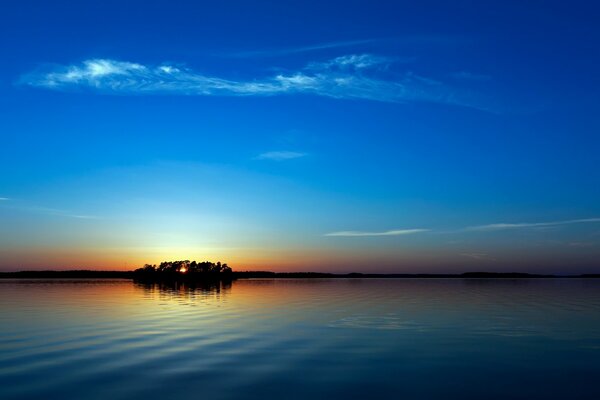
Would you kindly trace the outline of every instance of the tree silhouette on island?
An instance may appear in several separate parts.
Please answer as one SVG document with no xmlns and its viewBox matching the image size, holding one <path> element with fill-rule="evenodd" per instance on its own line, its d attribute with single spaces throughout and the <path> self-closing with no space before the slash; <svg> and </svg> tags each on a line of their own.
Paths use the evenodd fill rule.
<svg viewBox="0 0 600 400">
<path fill-rule="evenodd" d="M 134 279 L 147 281 L 180 280 L 232 280 L 232 270 L 227 264 L 219 262 L 214 263 L 207 261 L 201 262 L 186 260 L 180 261 L 164 261 L 157 265 L 146 264 L 141 268 L 134 270 Z"/>
</svg>

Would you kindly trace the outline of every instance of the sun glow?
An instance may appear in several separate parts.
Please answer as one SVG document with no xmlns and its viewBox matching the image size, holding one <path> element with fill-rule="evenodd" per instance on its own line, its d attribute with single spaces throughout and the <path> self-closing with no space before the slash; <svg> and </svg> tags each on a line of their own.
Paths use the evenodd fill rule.
<svg viewBox="0 0 600 400">
<path fill-rule="evenodd" d="M 179 270 L 180 273 L 185 273 L 187 272 L 187 268 L 185 267 L 181 267 Z"/>
</svg>

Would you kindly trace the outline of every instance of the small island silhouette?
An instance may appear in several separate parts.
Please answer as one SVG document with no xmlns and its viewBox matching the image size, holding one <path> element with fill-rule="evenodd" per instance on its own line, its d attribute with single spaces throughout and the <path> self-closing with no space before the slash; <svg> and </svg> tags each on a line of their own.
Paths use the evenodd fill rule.
<svg viewBox="0 0 600 400">
<path fill-rule="evenodd" d="M 220 261 L 215 263 L 208 261 L 201 262 L 185 260 L 179 261 L 164 261 L 157 265 L 146 264 L 142 267 L 133 271 L 133 279 L 137 281 L 152 282 L 163 281 L 198 281 L 221 280 L 233 280 L 233 270 L 226 264 L 222 264 Z"/>
</svg>

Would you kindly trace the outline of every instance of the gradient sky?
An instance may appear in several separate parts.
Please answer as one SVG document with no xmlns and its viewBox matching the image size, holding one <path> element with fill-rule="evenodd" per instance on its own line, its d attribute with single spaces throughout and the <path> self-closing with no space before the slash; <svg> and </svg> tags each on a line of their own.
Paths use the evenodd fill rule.
<svg viewBox="0 0 600 400">
<path fill-rule="evenodd" d="M 574 273 L 600 271 L 600 41 L 600 7 L 589 1 L 456 1 L 346 1 L 231 1 L 209 2 L 169 1 L 20 1 L 0 5 L 0 269 L 81 268 L 129 269 L 167 259 L 221 260 L 238 269 L 392 272 L 458 272 L 478 270 Z"/>
</svg>

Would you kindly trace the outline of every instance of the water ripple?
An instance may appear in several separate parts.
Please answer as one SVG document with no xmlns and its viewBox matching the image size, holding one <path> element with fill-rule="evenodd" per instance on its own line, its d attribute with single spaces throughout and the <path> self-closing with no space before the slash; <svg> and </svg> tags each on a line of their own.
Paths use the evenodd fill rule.
<svg viewBox="0 0 600 400">
<path fill-rule="evenodd" d="M 417 399 L 442 398 L 513 398 L 511 389 L 527 376 L 529 386 L 546 399 L 566 399 L 573 390 L 584 394 L 579 398 L 600 399 L 595 377 L 600 374 L 600 281 L 567 280 L 511 281 L 455 280 L 240 280 L 231 286 L 200 288 L 136 285 L 128 281 L 0 282 L 0 399 L 173 399 L 194 396 L 210 399 L 251 398 L 281 398 L 292 399 L 398 397 Z M 569 391 L 552 376 L 572 376 Z M 456 385 L 469 375 L 472 385 Z M 504 384 L 499 387 L 491 377 L 500 376 Z"/>
</svg>

